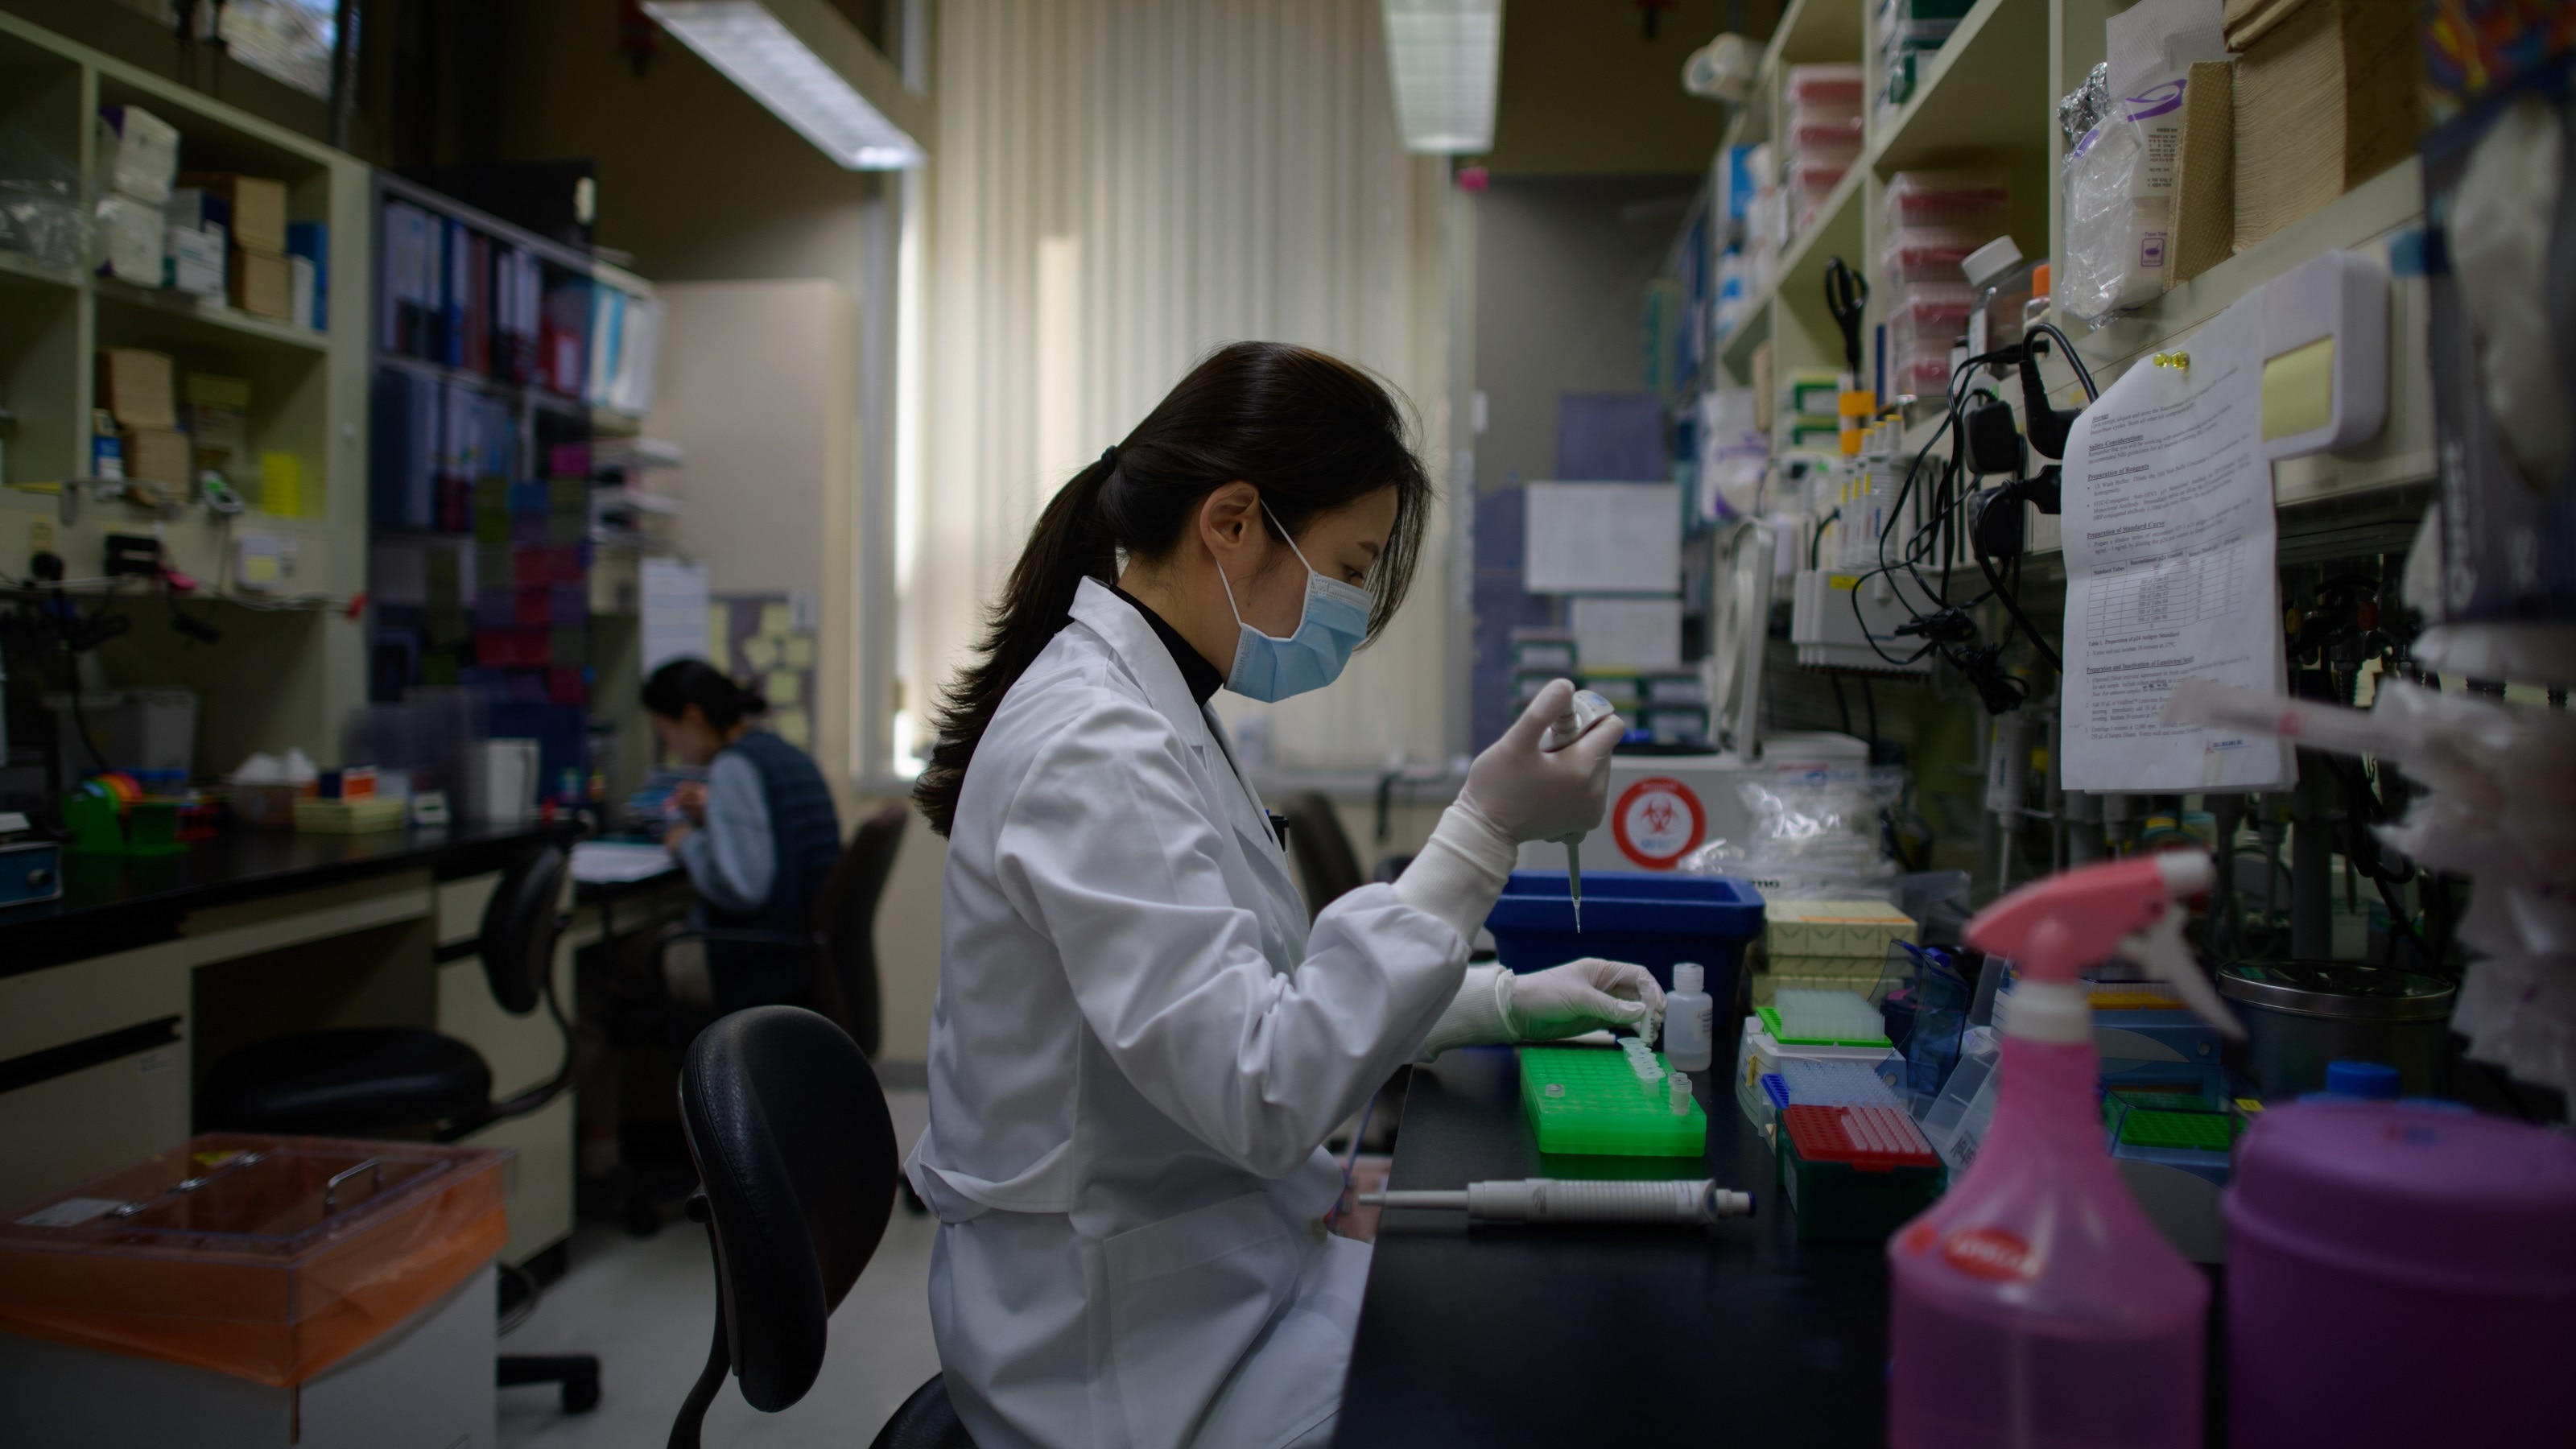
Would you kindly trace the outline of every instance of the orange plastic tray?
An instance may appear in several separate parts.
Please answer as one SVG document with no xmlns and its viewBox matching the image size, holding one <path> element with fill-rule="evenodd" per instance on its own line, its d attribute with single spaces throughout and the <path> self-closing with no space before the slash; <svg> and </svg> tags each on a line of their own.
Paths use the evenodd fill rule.
<svg viewBox="0 0 2576 1449">
<path fill-rule="evenodd" d="M 0 1223 L 0 1329 L 76 1345 L 209 1368 L 277 1387 L 299 1384 L 371 1342 L 481 1269 L 506 1243 L 504 1152 L 431 1144 L 211 1134 L 20 1208 Z"/>
</svg>

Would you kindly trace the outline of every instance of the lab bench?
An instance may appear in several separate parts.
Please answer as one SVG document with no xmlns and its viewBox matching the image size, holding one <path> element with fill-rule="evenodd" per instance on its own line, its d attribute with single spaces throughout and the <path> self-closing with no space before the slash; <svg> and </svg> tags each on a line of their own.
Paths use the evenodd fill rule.
<svg viewBox="0 0 2576 1449">
<path fill-rule="evenodd" d="M 1388 1209 L 1378 1231 L 1335 1443 L 1341 1449 L 1445 1443 L 1548 1446 L 1626 1440 L 1664 1444 L 1880 1445 L 1885 1441 L 1888 1278 L 1880 1244 L 1800 1241 L 1776 1189 L 1773 1158 L 1716 1073 L 1694 1073 L 1693 1092 L 1710 1123 L 1702 1170 L 1722 1187 L 1753 1191 L 1757 1214 L 1704 1229 L 1469 1225 L 1461 1212 Z M 1389 1187 L 1398 1190 L 1458 1189 L 1471 1181 L 1549 1176 L 1522 1111 L 1517 1060 L 1509 1048 L 1455 1050 L 1414 1073 L 1406 1093 Z M 2211 1354 L 2209 1444 L 2224 1445 L 2222 1360 Z M 2213 1292 L 2209 1342 L 2220 1342 L 2224 1292 Z M 1727 1031 L 1713 1059 L 1732 1061 L 1735 1031 Z"/>
<path fill-rule="evenodd" d="M 194 1090 L 217 1060 L 252 1041 L 290 1031 L 349 1025 L 402 1025 L 432 1028 L 472 1044 L 491 1066 L 496 1097 L 548 1080 L 561 1062 L 561 1038 L 543 1011 L 511 1018 L 493 1001 L 475 950 L 484 905 L 504 866 L 540 842 L 570 843 L 570 826 L 458 826 L 348 836 L 233 829 L 167 859 L 67 857 L 62 898 L 0 910 L 0 1211 L 115 1168 L 191 1135 Z M 496 1123 L 465 1141 L 517 1150 L 505 1261 L 520 1263 L 567 1238 L 573 1224 L 574 1102 L 569 1091 L 537 1114 Z M 583 907 L 563 937 L 556 960 L 558 993 L 571 1009 L 574 952 L 601 936 L 596 910 Z"/>
</svg>

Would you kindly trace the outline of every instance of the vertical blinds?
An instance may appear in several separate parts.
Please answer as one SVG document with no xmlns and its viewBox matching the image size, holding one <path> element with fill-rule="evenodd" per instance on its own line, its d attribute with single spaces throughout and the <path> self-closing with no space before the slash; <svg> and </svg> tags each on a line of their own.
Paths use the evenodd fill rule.
<svg viewBox="0 0 2576 1449">
<path fill-rule="evenodd" d="M 1309 344 L 1377 370 L 1414 402 L 1426 464 L 1445 481 L 1446 395 L 1439 225 L 1446 163 L 1405 154 L 1394 117 L 1377 0 L 943 0 L 936 35 L 937 144 L 931 171 L 925 425 L 915 558 L 905 603 L 907 699 L 922 700 L 954 670 L 1042 506 L 1073 472 L 1133 426 L 1202 353 L 1226 341 L 1256 338 Z M 1414 591 L 1389 635 L 1359 657 L 1336 688 L 1271 707 L 1220 695 L 1236 728 L 1264 715 L 1279 765 L 1375 769 L 1392 751 L 1433 758 L 1443 752 L 1448 526 L 1434 518 Z"/>
</svg>

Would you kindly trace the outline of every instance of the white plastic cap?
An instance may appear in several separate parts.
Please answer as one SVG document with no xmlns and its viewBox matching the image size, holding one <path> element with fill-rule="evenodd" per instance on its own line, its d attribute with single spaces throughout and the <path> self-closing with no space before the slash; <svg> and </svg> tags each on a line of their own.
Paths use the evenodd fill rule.
<svg viewBox="0 0 2576 1449">
<path fill-rule="evenodd" d="M 1672 969 L 1674 990 L 1680 992 L 1698 993 L 1704 989 L 1705 974 L 1703 966 L 1698 963 L 1678 962 Z"/>
<path fill-rule="evenodd" d="M 1962 272 L 1971 286 L 1980 290 L 2021 263 L 2023 259 L 2018 247 L 2008 235 L 1995 239 L 1967 255 L 1960 263 Z"/>
</svg>

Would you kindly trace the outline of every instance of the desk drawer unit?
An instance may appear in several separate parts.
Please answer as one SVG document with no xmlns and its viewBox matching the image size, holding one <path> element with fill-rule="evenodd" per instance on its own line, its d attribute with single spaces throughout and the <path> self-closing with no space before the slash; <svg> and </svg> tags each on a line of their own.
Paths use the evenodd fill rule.
<svg viewBox="0 0 2576 1449">
<path fill-rule="evenodd" d="M 191 1073 L 187 1035 L 190 1000 L 188 969 L 177 961 L 125 961 L 84 962 L 0 979 L 0 1144 L 0 1211 L 148 1154 L 189 1135 Z"/>
</svg>

